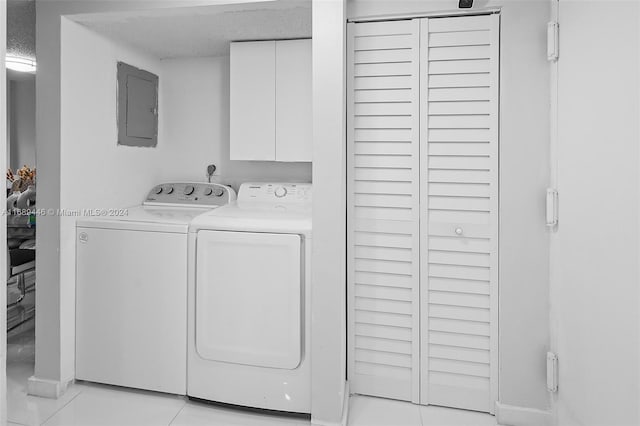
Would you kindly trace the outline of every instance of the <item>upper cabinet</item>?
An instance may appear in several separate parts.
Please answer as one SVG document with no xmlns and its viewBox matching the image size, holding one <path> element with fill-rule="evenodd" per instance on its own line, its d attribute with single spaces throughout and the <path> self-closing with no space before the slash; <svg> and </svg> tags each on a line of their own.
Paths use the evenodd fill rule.
<svg viewBox="0 0 640 426">
<path fill-rule="evenodd" d="M 308 162 L 312 161 L 312 102 L 311 39 L 301 39 L 299 40 L 286 40 L 231 43 L 230 74 L 230 160 L 252 160 L 267 161 Z"/>
<path fill-rule="evenodd" d="M 276 98 L 275 108 L 276 126 L 276 141 L 275 152 L 277 161 L 312 161 L 312 70 L 311 39 L 289 40 L 276 42 L 276 71 L 275 76 Z"/>
</svg>

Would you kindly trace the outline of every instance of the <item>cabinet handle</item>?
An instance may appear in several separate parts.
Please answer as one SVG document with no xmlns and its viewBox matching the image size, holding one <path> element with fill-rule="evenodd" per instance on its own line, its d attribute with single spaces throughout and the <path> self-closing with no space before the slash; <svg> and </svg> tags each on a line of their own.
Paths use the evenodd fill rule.
<svg viewBox="0 0 640 426">
<path fill-rule="evenodd" d="M 460 235 L 464 234 L 463 233 L 463 229 L 459 227 L 455 229 L 455 234 Z"/>
</svg>

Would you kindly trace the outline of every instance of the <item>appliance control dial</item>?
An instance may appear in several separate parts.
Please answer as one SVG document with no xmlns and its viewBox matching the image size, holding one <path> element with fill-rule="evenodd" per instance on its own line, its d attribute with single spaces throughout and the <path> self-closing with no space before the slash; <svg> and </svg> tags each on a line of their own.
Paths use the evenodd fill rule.
<svg viewBox="0 0 640 426">
<path fill-rule="evenodd" d="M 192 206 L 209 207 L 214 208 L 225 204 L 236 199 L 236 193 L 232 187 L 216 183 L 184 182 L 165 182 L 152 186 L 149 190 L 145 199 L 144 205 L 161 205 Z M 273 184 L 269 197 L 273 198 L 273 188 L 279 184 Z"/>
<path fill-rule="evenodd" d="M 287 190 L 285 187 L 281 186 L 280 186 L 275 189 L 274 194 L 276 197 L 281 198 L 287 195 Z"/>
</svg>

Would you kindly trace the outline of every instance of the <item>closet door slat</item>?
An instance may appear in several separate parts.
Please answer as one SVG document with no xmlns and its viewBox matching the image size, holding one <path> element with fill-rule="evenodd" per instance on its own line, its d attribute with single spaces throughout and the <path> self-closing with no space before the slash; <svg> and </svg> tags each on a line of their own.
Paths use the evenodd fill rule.
<svg viewBox="0 0 640 426">
<path fill-rule="evenodd" d="M 427 73 L 430 75 L 448 74 L 461 73 L 485 73 L 490 71 L 491 64 L 489 59 L 459 59 L 461 60 L 439 61 L 434 61 L 428 62 L 429 69 Z"/>
</svg>

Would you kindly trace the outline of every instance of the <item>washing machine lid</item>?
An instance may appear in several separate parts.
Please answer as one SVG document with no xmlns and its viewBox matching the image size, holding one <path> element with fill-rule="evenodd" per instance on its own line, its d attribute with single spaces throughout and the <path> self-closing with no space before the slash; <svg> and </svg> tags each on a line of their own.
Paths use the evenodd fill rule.
<svg viewBox="0 0 640 426">
<path fill-rule="evenodd" d="M 189 228 L 190 232 L 196 232 L 200 230 L 218 230 L 300 234 L 310 239 L 312 230 L 311 205 L 291 205 L 274 203 L 252 202 L 237 201 L 206 213 L 195 218 L 191 223 Z"/>
<path fill-rule="evenodd" d="M 102 212 L 98 211 L 93 211 L 86 214 L 95 214 L 95 216 L 84 216 L 76 221 L 76 227 L 111 229 L 148 231 L 157 232 L 187 233 L 190 222 L 196 217 L 211 210 L 211 206 L 203 207 L 190 207 L 186 208 L 171 206 L 138 206 L 125 209 L 116 209 L 112 210 L 106 209 Z"/>
</svg>

